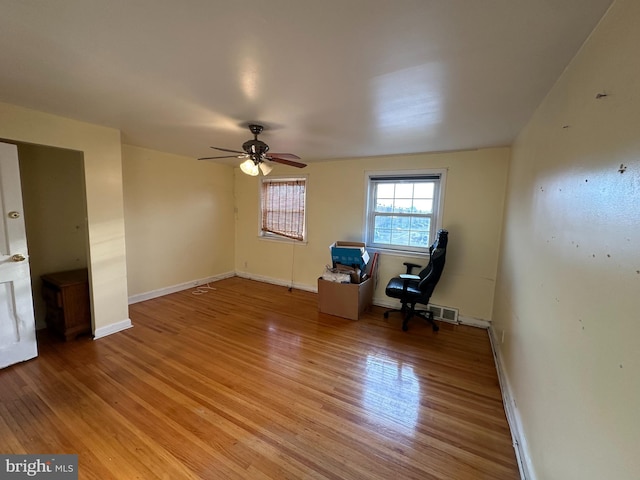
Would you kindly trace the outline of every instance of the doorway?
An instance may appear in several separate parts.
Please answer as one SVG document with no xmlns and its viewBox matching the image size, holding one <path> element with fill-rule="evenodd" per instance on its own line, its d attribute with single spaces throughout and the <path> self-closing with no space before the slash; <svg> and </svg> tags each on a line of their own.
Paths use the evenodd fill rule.
<svg viewBox="0 0 640 480">
<path fill-rule="evenodd" d="M 88 262 L 88 237 L 84 161 L 83 152 L 47 146 L 16 142 L 9 142 L 17 145 L 19 161 L 27 242 L 30 260 L 31 281 L 37 330 L 45 327 L 46 305 L 42 297 L 40 276 L 50 273 L 87 268 Z"/>
</svg>

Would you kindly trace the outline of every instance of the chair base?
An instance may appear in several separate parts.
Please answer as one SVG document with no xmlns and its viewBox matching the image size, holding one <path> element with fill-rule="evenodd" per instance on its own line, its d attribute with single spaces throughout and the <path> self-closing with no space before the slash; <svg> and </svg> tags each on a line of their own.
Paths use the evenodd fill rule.
<svg viewBox="0 0 640 480">
<path fill-rule="evenodd" d="M 408 323 L 410 319 L 416 316 L 420 317 L 427 321 L 432 326 L 432 330 L 436 333 L 439 329 L 439 326 L 435 322 L 433 315 L 433 312 L 429 311 L 415 310 L 403 305 L 403 307 L 399 309 L 392 309 L 385 311 L 383 315 L 386 320 L 388 318 L 390 313 L 398 312 L 404 315 L 402 326 L 403 331 L 408 331 Z"/>
</svg>

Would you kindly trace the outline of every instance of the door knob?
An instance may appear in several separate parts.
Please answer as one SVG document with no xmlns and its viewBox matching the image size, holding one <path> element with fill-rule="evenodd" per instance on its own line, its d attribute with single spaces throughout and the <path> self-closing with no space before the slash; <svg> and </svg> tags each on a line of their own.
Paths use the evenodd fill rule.
<svg viewBox="0 0 640 480">
<path fill-rule="evenodd" d="M 20 262 L 25 260 L 27 258 L 22 254 L 14 254 L 11 258 L 12 261 L 16 262 Z"/>
<path fill-rule="evenodd" d="M 8 213 L 9 218 L 16 219 L 20 217 L 20 213 L 16 211 L 12 211 Z"/>
</svg>

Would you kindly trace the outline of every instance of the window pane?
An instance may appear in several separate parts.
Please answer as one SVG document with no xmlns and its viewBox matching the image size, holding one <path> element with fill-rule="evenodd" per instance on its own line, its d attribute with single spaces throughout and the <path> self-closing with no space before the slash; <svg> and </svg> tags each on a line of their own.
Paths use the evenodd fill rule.
<svg viewBox="0 0 640 480">
<path fill-rule="evenodd" d="M 410 228 L 411 221 L 411 217 L 401 217 L 393 216 L 395 217 L 391 217 L 392 219 L 392 223 L 394 231 L 395 230 L 409 230 Z"/>
<path fill-rule="evenodd" d="M 378 198 L 385 198 L 390 199 L 394 198 L 395 184 L 390 184 L 382 183 L 377 185 L 377 189 L 376 196 Z"/>
<path fill-rule="evenodd" d="M 426 217 L 412 217 L 411 226 L 411 231 L 430 231 L 430 218 Z"/>
<path fill-rule="evenodd" d="M 393 199 L 389 199 L 385 198 L 383 199 L 378 198 L 376 202 L 375 211 L 378 212 L 392 212 L 393 210 Z"/>
<path fill-rule="evenodd" d="M 406 213 L 410 213 L 411 211 L 412 201 L 409 197 L 409 199 L 396 199 L 394 202 L 393 212 Z"/>
<path fill-rule="evenodd" d="M 391 241 L 390 243 L 397 245 L 402 245 L 406 246 L 409 245 L 409 232 L 407 231 L 398 230 L 394 230 L 390 233 L 392 233 L 391 237 Z"/>
<path fill-rule="evenodd" d="M 402 198 L 409 199 L 413 198 L 413 188 L 414 184 L 410 183 L 397 183 L 395 189 L 395 198 Z"/>
<path fill-rule="evenodd" d="M 412 231 L 410 234 L 410 245 L 417 247 L 429 247 L 429 232 L 418 232 Z"/>
<path fill-rule="evenodd" d="M 375 222 L 374 227 L 376 230 L 379 229 L 391 229 L 392 227 L 392 217 L 388 216 L 376 216 L 375 218 Z"/>
<path fill-rule="evenodd" d="M 429 199 L 430 200 L 424 199 L 413 199 L 413 209 L 412 213 L 416 213 L 427 214 L 432 213 L 433 205 L 433 200 Z"/>
<path fill-rule="evenodd" d="M 414 193 L 414 198 L 433 198 L 434 194 L 434 182 L 423 182 L 415 184 Z"/>
<path fill-rule="evenodd" d="M 376 228 L 374 231 L 374 243 L 383 244 L 390 244 L 391 242 L 391 230 L 385 229 L 380 229 Z"/>
</svg>

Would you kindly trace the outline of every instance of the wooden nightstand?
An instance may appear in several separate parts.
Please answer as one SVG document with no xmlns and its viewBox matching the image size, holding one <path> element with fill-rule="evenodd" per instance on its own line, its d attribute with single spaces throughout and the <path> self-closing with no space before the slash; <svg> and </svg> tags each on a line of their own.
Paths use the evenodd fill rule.
<svg viewBox="0 0 640 480">
<path fill-rule="evenodd" d="M 63 336 L 66 340 L 73 339 L 78 335 L 91 332 L 91 316 L 88 277 L 88 269 L 60 272 L 43 275 L 41 279 L 43 283 L 42 288 L 42 295 L 47 305 L 46 320 L 48 329 Z"/>
</svg>

